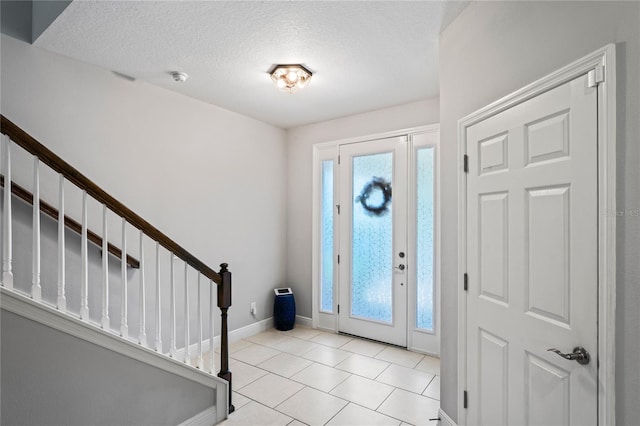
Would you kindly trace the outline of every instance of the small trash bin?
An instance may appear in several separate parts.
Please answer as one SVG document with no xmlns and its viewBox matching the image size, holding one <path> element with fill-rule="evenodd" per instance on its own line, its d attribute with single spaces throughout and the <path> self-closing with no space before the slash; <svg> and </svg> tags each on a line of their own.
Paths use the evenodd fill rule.
<svg viewBox="0 0 640 426">
<path fill-rule="evenodd" d="M 294 327 L 296 311 L 295 304 L 295 300 L 291 288 L 274 288 L 275 295 L 274 308 L 274 324 L 276 329 L 282 331 L 290 330 Z"/>
</svg>

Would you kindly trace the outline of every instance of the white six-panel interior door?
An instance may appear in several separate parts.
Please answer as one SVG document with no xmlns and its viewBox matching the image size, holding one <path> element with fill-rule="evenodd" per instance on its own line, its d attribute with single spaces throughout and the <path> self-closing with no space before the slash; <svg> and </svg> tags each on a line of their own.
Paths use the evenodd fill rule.
<svg viewBox="0 0 640 426">
<path fill-rule="evenodd" d="M 466 148 L 468 167 L 466 178 L 466 254 L 468 281 L 466 320 L 466 358 L 467 424 L 490 425 L 597 425 L 598 396 L 598 168 L 597 87 L 590 87 L 586 74 L 466 128 Z M 549 348 L 571 355 L 576 347 L 583 347 L 592 356 L 586 365 L 563 358 Z"/>
</svg>

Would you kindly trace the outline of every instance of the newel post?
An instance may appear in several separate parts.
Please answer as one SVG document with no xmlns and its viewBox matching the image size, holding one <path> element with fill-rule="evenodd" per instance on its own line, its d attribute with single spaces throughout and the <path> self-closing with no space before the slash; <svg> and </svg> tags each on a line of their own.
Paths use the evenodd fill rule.
<svg viewBox="0 0 640 426">
<path fill-rule="evenodd" d="M 227 269 L 229 264 L 223 263 L 220 266 L 221 283 L 217 286 L 217 292 L 218 306 L 221 311 L 221 348 L 220 352 L 221 360 L 221 368 L 218 377 L 228 381 L 229 385 L 229 393 L 228 397 L 229 403 L 229 414 L 236 410 L 232 403 L 232 374 L 229 370 L 229 351 L 227 315 L 228 309 L 231 305 L 231 272 Z"/>
</svg>

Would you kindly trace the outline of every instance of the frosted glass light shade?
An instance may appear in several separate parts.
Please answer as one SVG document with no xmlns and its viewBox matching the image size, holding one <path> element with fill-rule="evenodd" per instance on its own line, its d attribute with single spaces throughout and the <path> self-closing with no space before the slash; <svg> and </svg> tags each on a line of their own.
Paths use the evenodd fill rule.
<svg viewBox="0 0 640 426">
<path fill-rule="evenodd" d="M 293 93 L 299 89 L 307 86 L 313 74 L 309 69 L 300 64 L 289 64 L 285 65 L 276 65 L 270 73 L 271 78 L 278 89 L 289 93 Z"/>
</svg>

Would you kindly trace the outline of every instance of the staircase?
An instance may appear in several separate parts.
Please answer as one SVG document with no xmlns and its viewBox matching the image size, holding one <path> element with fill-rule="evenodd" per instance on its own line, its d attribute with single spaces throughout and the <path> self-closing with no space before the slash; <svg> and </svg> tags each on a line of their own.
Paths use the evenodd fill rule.
<svg viewBox="0 0 640 426">
<path fill-rule="evenodd" d="M 2 424 L 7 416 L 28 425 L 28 419 L 58 419 L 52 422 L 71 424 L 110 424 L 127 422 L 127 412 L 134 424 L 155 423 L 216 424 L 234 410 L 231 400 L 231 374 L 229 370 L 227 313 L 231 303 L 231 275 L 225 262 L 215 271 L 102 189 L 5 117 L 1 115 L 2 149 L 2 265 L 0 289 L 0 307 L 2 311 Z M 206 409 L 187 414 L 189 404 L 204 396 Z M 83 403 L 94 406 L 85 415 L 78 405 Z M 218 346 L 220 355 L 219 372 L 214 359 Z M 95 362 L 82 357 L 83 353 L 95 355 Z M 90 418 L 93 411 L 100 418 Z"/>
</svg>

